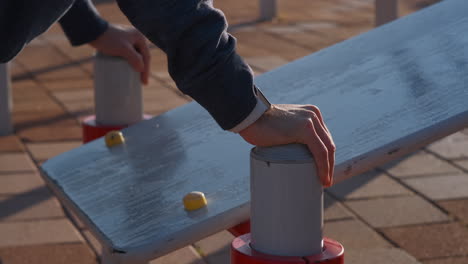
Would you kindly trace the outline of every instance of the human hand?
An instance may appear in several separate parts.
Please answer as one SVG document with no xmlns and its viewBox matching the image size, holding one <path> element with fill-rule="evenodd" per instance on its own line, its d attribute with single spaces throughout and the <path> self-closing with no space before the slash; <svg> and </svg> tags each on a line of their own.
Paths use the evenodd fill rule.
<svg viewBox="0 0 468 264">
<path fill-rule="evenodd" d="M 331 135 L 324 122 L 320 111 L 316 106 L 308 105 L 272 105 L 272 107 L 268 110 L 254 123 L 238 133 L 248 142 L 257 146 L 270 146 L 294 143 L 299 143 L 306 144 L 313 155 L 316 163 L 318 175 L 323 186 L 328 187 L 332 186 L 336 148 Z"/>
<path fill-rule="evenodd" d="M 89 44 L 104 54 L 111 56 L 120 56 L 127 60 L 128 62 L 136 71 L 141 73 L 141 80 L 144 84 L 148 84 L 150 65 L 150 52 L 145 37 L 136 29 L 128 27 L 123 27 L 111 24 L 106 31 L 95 40 L 90 42 Z"/>
</svg>

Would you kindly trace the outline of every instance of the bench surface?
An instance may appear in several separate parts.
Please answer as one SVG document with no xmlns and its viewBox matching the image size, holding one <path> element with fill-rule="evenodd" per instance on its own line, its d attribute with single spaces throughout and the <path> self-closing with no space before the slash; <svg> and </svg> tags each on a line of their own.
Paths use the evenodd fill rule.
<svg viewBox="0 0 468 264">
<path fill-rule="evenodd" d="M 465 127 L 468 123 L 468 16 L 468 0 L 447 0 L 416 13 L 286 65 L 256 78 L 256 83 L 273 103 L 315 104 L 320 107 L 337 144 L 335 179 L 340 181 L 413 151 L 422 146 Z M 235 134 L 223 132 L 204 109 L 194 102 L 123 130 L 127 144 L 108 149 L 102 138 L 51 159 L 42 166 L 43 176 L 61 199 L 85 222 L 107 249 L 129 258 L 137 257 L 154 258 L 237 224 L 249 217 L 249 152 L 252 147 Z M 194 190 L 205 192 L 209 205 L 204 209 L 192 212 L 184 211 L 181 199 L 187 193 Z"/>
</svg>

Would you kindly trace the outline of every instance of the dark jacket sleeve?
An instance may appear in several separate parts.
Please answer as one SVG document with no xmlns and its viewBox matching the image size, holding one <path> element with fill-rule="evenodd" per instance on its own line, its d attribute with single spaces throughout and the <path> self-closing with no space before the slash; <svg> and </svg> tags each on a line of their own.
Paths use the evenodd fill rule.
<svg viewBox="0 0 468 264">
<path fill-rule="evenodd" d="M 70 42 L 74 46 L 81 45 L 97 39 L 108 27 L 108 23 L 100 17 L 96 9 L 90 0 L 76 0 L 72 6 L 63 16 L 59 21 L 60 24 Z"/>
<path fill-rule="evenodd" d="M 43 0 L 39 1 L 21 0 L 0 0 L 0 62 L 3 63 L 8 61 L 18 54 L 27 43 L 45 31 L 56 21 L 61 17 L 72 4 L 73 0 Z"/>
<path fill-rule="evenodd" d="M 235 51 L 236 39 L 226 32 L 227 23 L 223 13 L 213 8 L 211 0 L 117 0 L 121 9 L 135 27 L 139 29 L 143 34 L 167 54 L 169 72 L 180 90 L 193 98 L 208 111 L 223 129 L 231 129 L 246 118 L 254 108 L 257 101 L 253 91 L 253 75 L 251 69 Z"/>
</svg>

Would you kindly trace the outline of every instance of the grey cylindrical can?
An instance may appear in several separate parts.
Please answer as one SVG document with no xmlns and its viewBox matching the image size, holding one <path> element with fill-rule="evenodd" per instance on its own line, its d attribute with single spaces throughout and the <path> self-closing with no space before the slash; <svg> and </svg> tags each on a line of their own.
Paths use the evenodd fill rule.
<svg viewBox="0 0 468 264">
<path fill-rule="evenodd" d="M 323 223 L 323 189 L 316 173 L 315 163 L 309 151 L 305 145 L 297 144 L 286 145 L 266 148 L 262 147 L 253 148 L 251 152 L 251 233 L 252 241 L 251 246 L 256 250 L 267 254 L 281 256 L 308 256 L 321 253 L 323 245 L 322 235 Z"/>
<path fill-rule="evenodd" d="M 11 117 L 12 105 L 11 84 L 9 72 L 9 63 L 0 63 L 0 136 L 7 135 L 13 132 L 12 120 Z"/>
<path fill-rule="evenodd" d="M 139 122 L 143 119 L 143 113 L 142 92 L 140 78 L 140 74 L 133 69 L 124 58 L 108 56 L 101 53 L 97 53 L 95 59 L 94 73 L 95 91 L 95 101 L 96 123 L 99 125 L 116 126 L 129 125 Z"/>
</svg>

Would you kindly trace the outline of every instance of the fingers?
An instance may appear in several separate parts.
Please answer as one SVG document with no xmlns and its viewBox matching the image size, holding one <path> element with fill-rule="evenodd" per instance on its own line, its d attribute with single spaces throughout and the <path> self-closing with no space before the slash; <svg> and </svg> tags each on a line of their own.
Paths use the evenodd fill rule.
<svg viewBox="0 0 468 264">
<path fill-rule="evenodd" d="M 112 56 L 118 56 L 123 58 L 131 65 L 133 69 L 141 74 L 141 80 L 144 84 L 148 83 L 150 72 L 150 53 L 144 36 L 136 29 L 128 27 L 122 27 L 111 24 L 107 30 L 97 39 L 89 43 L 92 46 L 103 53 Z"/>
<path fill-rule="evenodd" d="M 127 43 L 126 43 L 124 49 L 120 55 L 121 56 L 128 61 L 129 64 L 133 67 L 135 71 L 139 72 L 143 72 L 145 67 L 142 55 L 139 53 L 137 51 L 131 44 Z"/>
<path fill-rule="evenodd" d="M 328 129 L 323 120 L 323 118 L 321 112 L 317 106 L 311 105 L 305 105 L 304 108 L 308 110 L 313 111 L 318 117 L 321 123 L 321 124 L 325 129 L 328 133 L 330 133 Z"/>
<path fill-rule="evenodd" d="M 317 134 L 318 135 L 325 146 L 327 150 L 328 160 L 329 171 L 328 172 L 329 185 L 328 185 L 324 187 L 328 187 L 331 186 L 333 179 L 334 168 L 335 154 L 335 150 L 336 148 L 330 135 L 326 128 L 322 126 L 323 122 L 320 122 L 320 117 L 319 119 L 318 115 L 313 115 L 311 119 L 314 124 L 314 127 Z"/>
<path fill-rule="evenodd" d="M 330 168 L 329 157 L 327 148 L 325 144 L 322 140 L 317 131 L 317 127 L 311 119 L 307 124 L 304 138 L 304 142 L 308 147 L 315 159 L 315 163 L 317 167 L 318 176 L 323 186 L 327 187 L 331 185 L 330 174 L 329 176 Z"/>
<path fill-rule="evenodd" d="M 150 71 L 150 58 L 151 58 L 148 46 L 146 41 L 143 36 L 142 36 L 138 33 L 139 35 L 135 44 L 135 47 L 140 54 L 141 54 L 143 61 L 143 66 L 144 64 L 143 70 L 141 73 L 141 80 L 144 84 L 148 84 L 149 77 Z"/>
<path fill-rule="evenodd" d="M 309 114 L 310 118 L 313 120 L 316 131 L 319 136 L 326 147 L 328 152 L 328 156 L 329 168 L 330 168 L 329 173 L 330 186 L 332 185 L 334 172 L 335 156 L 336 147 L 333 141 L 331 134 L 325 124 L 321 113 L 318 107 L 311 105 L 305 105 L 300 108 L 310 111 Z M 324 186 L 327 187 L 329 186 Z"/>
</svg>

